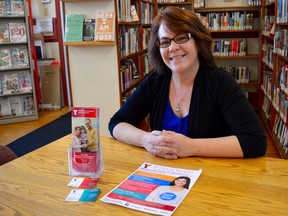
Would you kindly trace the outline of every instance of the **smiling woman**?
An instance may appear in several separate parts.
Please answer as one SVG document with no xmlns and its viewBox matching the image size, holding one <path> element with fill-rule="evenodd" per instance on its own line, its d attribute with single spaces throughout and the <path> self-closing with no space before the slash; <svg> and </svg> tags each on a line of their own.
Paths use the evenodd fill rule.
<svg viewBox="0 0 288 216">
<path fill-rule="evenodd" d="M 267 144 L 265 133 L 258 117 L 233 77 L 225 70 L 215 65 L 211 49 L 213 41 L 209 32 L 193 12 L 174 7 L 168 7 L 154 18 L 151 28 L 151 32 L 148 49 L 151 63 L 156 70 L 145 78 L 127 101 L 112 117 L 109 123 L 109 129 L 112 136 L 123 142 L 142 147 L 154 155 L 168 159 L 176 159 L 180 157 L 198 156 L 213 157 L 256 157 L 265 155 Z M 150 120 L 151 132 L 143 131 L 136 126 L 150 113 Z"/>
<path fill-rule="evenodd" d="M 176 206 L 179 204 L 188 191 L 189 189 L 190 181 L 190 177 L 181 176 L 176 178 L 171 182 L 169 186 L 159 186 L 146 197 L 145 201 L 147 201 L 159 203 L 167 205 Z"/>
</svg>

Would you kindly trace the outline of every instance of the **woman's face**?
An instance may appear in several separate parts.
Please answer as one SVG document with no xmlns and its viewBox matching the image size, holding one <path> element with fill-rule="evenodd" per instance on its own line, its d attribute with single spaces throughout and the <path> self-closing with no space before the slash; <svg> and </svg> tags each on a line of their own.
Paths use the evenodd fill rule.
<svg viewBox="0 0 288 216">
<path fill-rule="evenodd" d="M 180 179 L 178 179 L 173 182 L 175 182 L 175 186 L 182 187 L 187 183 L 186 179 L 182 178 Z"/>
<path fill-rule="evenodd" d="M 78 128 L 79 129 L 75 129 L 75 134 L 78 135 L 80 134 L 80 129 Z"/>
<path fill-rule="evenodd" d="M 193 38 L 192 38 L 187 41 L 183 43 L 179 44 L 177 44 L 172 39 L 170 46 L 166 48 L 160 48 L 159 47 L 162 58 L 165 63 L 172 71 L 172 72 L 179 73 L 188 73 L 195 68 L 198 70 L 199 64 L 198 53 L 198 49 Z M 176 34 L 168 30 L 166 26 L 162 23 L 160 26 L 158 33 L 159 39 L 163 38 L 167 38 L 171 39 L 175 37 Z"/>
</svg>

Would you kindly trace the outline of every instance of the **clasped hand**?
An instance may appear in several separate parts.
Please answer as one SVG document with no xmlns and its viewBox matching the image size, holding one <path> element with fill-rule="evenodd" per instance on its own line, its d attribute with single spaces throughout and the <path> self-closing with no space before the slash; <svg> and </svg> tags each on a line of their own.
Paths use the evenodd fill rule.
<svg viewBox="0 0 288 216">
<path fill-rule="evenodd" d="M 153 130 L 149 135 L 145 137 L 144 146 L 147 151 L 156 156 L 162 157 L 166 159 L 176 159 L 179 157 L 185 157 L 190 155 L 187 155 L 187 150 L 185 153 L 185 139 L 188 139 L 184 135 L 170 131 L 164 131 L 166 130 L 161 131 Z"/>
</svg>

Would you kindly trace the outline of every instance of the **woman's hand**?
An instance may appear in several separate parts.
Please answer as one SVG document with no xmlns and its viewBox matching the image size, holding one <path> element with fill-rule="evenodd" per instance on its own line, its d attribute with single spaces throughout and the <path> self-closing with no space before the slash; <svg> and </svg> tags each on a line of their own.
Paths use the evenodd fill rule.
<svg viewBox="0 0 288 216">
<path fill-rule="evenodd" d="M 147 137 L 145 137 L 146 141 L 144 145 L 147 151 L 151 153 L 156 156 L 162 157 L 168 159 L 176 159 L 179 157 L 185 157 L 189 156 L 189 154 L 187 150 L 188 146 L 184 144 L 187 142 L 187 137 L 181 134 L 176 133 L 171 131 L 152 131 Z"/>
</svg>

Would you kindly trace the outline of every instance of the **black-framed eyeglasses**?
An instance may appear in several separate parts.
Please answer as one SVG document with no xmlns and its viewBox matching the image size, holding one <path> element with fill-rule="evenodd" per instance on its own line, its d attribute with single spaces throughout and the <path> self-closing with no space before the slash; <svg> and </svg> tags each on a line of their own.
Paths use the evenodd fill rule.
<svg viewBox="0 0 288 216">
<path fill-rule="evenodd" d="M 170 46 L 171 44 L 172 39 L 176 44 L 181 44 L 187 41 L 192 38 L 191 34 L 190 33 L 186 33 L 184 34 L 178 34 L 174 36 L 175 37 L 171 39 L 169 38 L 164 38 L 158 39 L 160 40 L 156 42 L 158 43 L 156 43 L 158 47 L 162 48 L 166 48 Z"/>
</svg>

